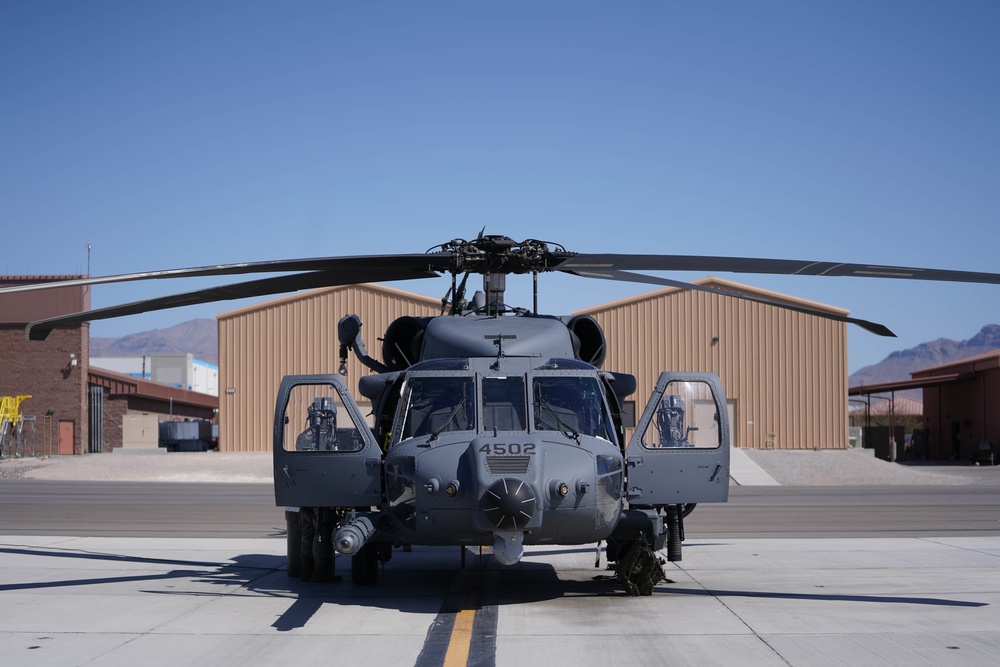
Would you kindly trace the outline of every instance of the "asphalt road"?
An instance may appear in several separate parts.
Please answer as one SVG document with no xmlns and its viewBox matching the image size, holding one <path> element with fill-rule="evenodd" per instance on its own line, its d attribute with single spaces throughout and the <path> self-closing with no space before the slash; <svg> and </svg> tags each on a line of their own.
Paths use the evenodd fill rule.
<svg viewBox="0 0 1000 667">
<path fill-rule="evenodd" d="M 275 506 L 272 486 L 268 484 L 64 481 L 60 480 L 0 480 L 0 507 L 4 508 L 0 522 L 0 533 L 24 535 L 53 535 L 103 537 L 163 537 L 260 538 L 285 536 L 284 510 Z"/>
<path fill-rule="evenodd" d="M 687 537 L 765 538 L 981 536 L 1000 536 L 1000 488 L 981 486 L 892 486 L 866 487 L 747 487 L 732 489 L 729 503 L 698 506 L 685 524 Z"/>
<path fill-rule="evenodd" d="M 251 538 L 284 537 L 284 509 L 275 506 L 270 484 L 222 484 L 139 482 L 96 482 L 33 480 L 0 480 L 0 533 L 22 535 Z M 993 486 L 867 487 L 733 487 L 728 504 L 700 505 L 685 523 L 686 538 L 919 537 L 930 536 L 1000 536 L 1000 488 Z"/>
</svg>

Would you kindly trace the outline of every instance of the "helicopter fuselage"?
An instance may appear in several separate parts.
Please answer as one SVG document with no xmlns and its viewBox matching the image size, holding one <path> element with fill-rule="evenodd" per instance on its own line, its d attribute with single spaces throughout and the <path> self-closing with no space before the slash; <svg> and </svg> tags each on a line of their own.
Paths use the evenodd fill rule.
<svg viewBox="0 0 1000 667">
<path fill-rule="evenodd" d="M 395 429 L 385 457 L 386 502 L 392 527 L 404 540 L 422 544 L 495 544 L 497 534 L 510 535 L 526 544 L 582 544 L 607 539 L 617 523 L 624 505 L 624 456 L 597 368 L 572 359 L 503 358 L 498 360 L 476 358 L 452 362 L 463 370 L 444 371 L 445 362 L 423 362 L 410 371 L 405 381 Z M 435 409 L 438 392 L 459 397 L 465 404 Z"/>
<path fill-rule="evenodd" d="M 387 343 L 421 356 L 418 362 L 361 378 L 360 392 L 372 401 L 374 424 L 369 428 L 339 375 L 290 376 L 281 384 L 275 418 L 275 492 L 278 505 L 337 509 L 339 526 L 331 539 L 342 554 L 365 558 L 373 545 L 490 545 L 501 564 L 517 563 L 526 544 L 580 545 L 608 541 L 610 554 L 620 546 L 639 543 L 658 550 L 667 541 L 670 521 L 679 522 L 677 509 L 689 503 L 724 501 L 728 494 L 728 430 L 719 380 L 708 373 L 661 379 L 630 445 L 626 439 L 623 399 L 634 391 L 633 376 L 608 372 L 579 358 L 581 349 L 598 349 L 593 340 L 581 344 L 577 331 L 594 334 L 593 322 L 518 314 L 446 316 L 418 321 L 408 318 L 400 328 L 411 338 L 402 342 L 388 332 Z M 684 395 L 700 411 L 702 427 L 691 426 L 682 442 L 663 430 L 662 405 L 670 405 L 673 427 L 684 417 Z"/>
</svg>

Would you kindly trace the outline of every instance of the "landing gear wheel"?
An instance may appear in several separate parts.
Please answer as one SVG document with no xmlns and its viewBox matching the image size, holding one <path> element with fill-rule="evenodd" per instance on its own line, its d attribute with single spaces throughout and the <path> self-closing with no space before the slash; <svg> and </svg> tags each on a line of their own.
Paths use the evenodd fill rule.
<svg viewBox="0 0 1000 667">
<path fill-rule="evenodd" d="M 378 570 L 379 562 L 377 549 L 375 545 L 369 544 L 361 548 L 361 550 L 351 558 L 351 573 L 352 581 L 355 585 L 368 586 L 372 586 L 376 584 L 378 579 Z"/>
<path fill-rule="evenodd" d="M 649 546 L 642 541 L 637 540 L 630 543 L 618 560 L 616 566 L 616 576 L 627 592 L 633 596 L 651 596 L 656 583 L 666 578 L 659 557 Z"/>
</svg>

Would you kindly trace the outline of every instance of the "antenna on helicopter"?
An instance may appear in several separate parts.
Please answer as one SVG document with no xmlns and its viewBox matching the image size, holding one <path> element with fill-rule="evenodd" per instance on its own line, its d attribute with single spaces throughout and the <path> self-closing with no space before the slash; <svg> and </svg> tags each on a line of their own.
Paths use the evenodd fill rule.
<svg viewBox="0 0 1000 667">
<path fill-rule="evenodd" d="M 499 371 L 501 366 L 501 360 L 504 356 L 503 344 L 504 338 L 503 334 L 498 334 L 495 339 L 494 342 L 497 347 L 497 356 L 495 362 L 489 367 L 494 371 Z"/>
<path fill-rule="evenodd" d="M 444 315 L 450 303 L 449 298 L 454 292 L 454 283 L 448 290 L 444 296 L 441 300 L 441 315 Z"/>
</svg>

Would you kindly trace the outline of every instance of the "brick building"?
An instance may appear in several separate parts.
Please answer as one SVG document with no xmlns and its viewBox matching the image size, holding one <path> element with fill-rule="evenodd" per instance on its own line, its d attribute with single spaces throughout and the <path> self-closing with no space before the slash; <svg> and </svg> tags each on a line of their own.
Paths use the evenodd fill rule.
<svg viewBox="0 0 1000 667">
<path fill-rule="evenodd" d="M 166 420 L 213 419 L 218 407 L 218 398 L 89 366 L 89 323 L 54 329 L 45 341 L 28 341 L 24 333 L 27 322 L 90 309 L 89 288 L 77 286 L 32 292 L 8 294 L 0 297 L 0 396 L 31 396 L 21 403 L 20 411 L 33 427 L 34 453 L 73 454 L 110 450 L 121 446 L 129 417 L 145 415 L 154 423 Z M 0 276 L 0 287 L 73 279 L 81 276 Z"/>
<path fill-rule="evenodd" d="M 0 296 L 0 396 L 31 395 L 21 406 L 21 414 L 34 417 L 39 441 L 51 443 L 51 453 L 73 454 L 87 451 L 87 365 L 89 357 L 89 324 L 57 329 L 43 342 L 27 341 L 24 330 L 27 322 L 90 308 L 89 288 L 65 287 L 39 292 L 18 293 Z M 81 276 L 15 276 L 0 278 L 0 286 L 67 280 Z"/>
<path fill-rule="evenodd" d="M 147 417 L 138 428 L 149 428 L 162 421 L 202 420 L 209 421 L 215 418 L 218 406 L 218 397 L 102 369 L 91 367 L 88 373 L 88 407 L 90 418 L 90 452 L 102 451 L 120 446 L 136 446 L 136 433 L 129 435 L 129 427 L 142 417 Z M 149 446 L 148 438 L 141 446 Z"/>
<path fill-rule="evenodd" d="M 983 449 L 996 455 L 1000 452 L 1000 385 L 1000 351 L 993 351 L 910 373 L 915 383 L 924 383 L 924 417 L 928 440 L 928 457 L 934 459 L 950 458 L 965 461 L 976 461 L 983 453 Z"/>
</svg>

